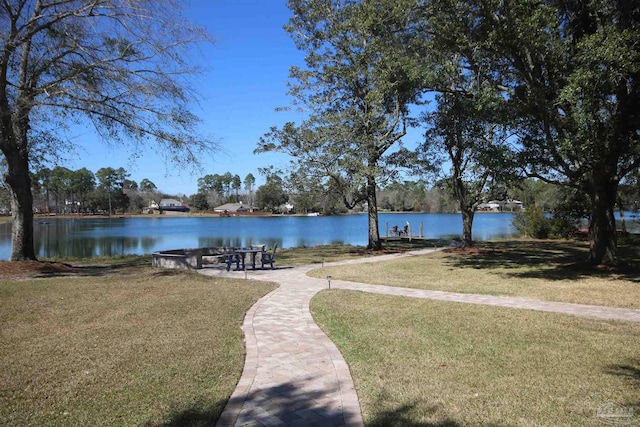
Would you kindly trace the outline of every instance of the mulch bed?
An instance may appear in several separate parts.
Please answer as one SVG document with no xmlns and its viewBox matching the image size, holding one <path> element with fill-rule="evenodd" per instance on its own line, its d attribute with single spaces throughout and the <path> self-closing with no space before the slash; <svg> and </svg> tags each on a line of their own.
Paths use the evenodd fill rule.
<svg viewBox="0 0 640 427">
<path fill-rule="evenodd" d="M 38 261 L 0 261 L 0 278 L 30 278 L 46 276 L 53 274 L 70 273 L 75 271 L 74 267 L 68 264 L 58 262 Z"/>
</svg>

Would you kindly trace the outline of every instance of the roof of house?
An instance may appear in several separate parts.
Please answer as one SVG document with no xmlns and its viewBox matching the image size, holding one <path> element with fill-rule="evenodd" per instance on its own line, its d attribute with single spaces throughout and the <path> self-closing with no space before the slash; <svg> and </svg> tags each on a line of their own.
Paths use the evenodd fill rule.
<svg viewBox="0 0 640 427">
<path fill-rule="evenodd" d="M 214 208 L 214 211 L 224 212 L 225 211 L 231 212 L 244 211 L 249 210 L 248 206 L 247 206 L 243 203 L 228 203 Z"/>
<path fill-rule="evenodd" d="M 180 201 L 173 199 L 161 199 L 159 203 L 160 206 L 183 206 L 183 203 Z"/>
</svg>

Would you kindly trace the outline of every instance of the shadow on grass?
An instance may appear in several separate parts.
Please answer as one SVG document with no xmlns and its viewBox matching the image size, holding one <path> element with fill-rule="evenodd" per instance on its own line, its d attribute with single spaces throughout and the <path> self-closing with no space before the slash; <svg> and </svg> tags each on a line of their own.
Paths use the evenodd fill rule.
<svg viewBox="0 0 640 427">
<path fill-rule="evenodd" d="M 218 402 L 208 408 L 191 408 L 172 414 L 168 420 L 158 425 L 164 427 L 197 426 L 212 426 L 216 425 L 229 426 L 237 424 L 287 426 L 335 426 L 352 425 L 354 420 L 331 405 L 322 405 L 329 393 L 325 390 L 308 391 L 301 384 L 317 382 L 313 377 L 301 379 L 299 383 L 285 383 L 240 396 L 237 402 L 231 401 L 231 405 L 241 405 L 244 401 L 246 406 L 241 414 L 229 412 L 222 414 L 223 402 Z M 420 422 L 415 420 L 415 412 L 417 412 L 417 403 L 401 405 L 394 409 L 380 413 L 366 422 L 367 426 L 384 427 L 390 426 L 415 427 L 461 427 L 463 423 L 447 418 L 433 422 Z M 426 408 L 427 414 L 433 414 L 437 411 L 436 407 Z M 157 424 L 146 424 L 151 427 Z"/>
<path fill-rule="evenodd" d="M 366 425 L 369 427 L 438 427 L 461 427 L 463 424 L 448 418 L 437 422 L 419 422 L 412 419 L 413 418 L 411 414 L 416 408 L 416 404 L 406 404 L 393 409 L 385 411 L 379 414 Z M 426 408 L 427 413 L 432 414 L 437 411 L 437 407 Z"/>
<path fill-rule="evenodd" d="M 605 372 L 609 374 L 622 377 L 628 383 L 633 387 L 640 390 L 640 359 L 635 358 L 628 361 L 628 363 L 611 365 L 606 368 Z M 635 414 L 638 418 L 634 420 L 640 421 L 640 400 L 636 400 L 635 402 L 629 402 L 636 412 Z"/>
<path fill-rule="evenodd" d="M 147 427 L 176 427 L 191 426 L 195 427 L 202 426 L 215 426 L 225 406 L 226 402 L 220 401 L 206 408 L 191 408 L 172 414 L 167 421 L 159 424 L 149 423 L 148 422 Z"/>
<path fill-rule="evenodd" d="M 622 377 L 627 380 L 635 387 L 640 389 L 640 359 L 631 359 L 628 363 L 624 364 L 619 364 L 611 365 L 607 367 L 606 372 L 610 374 Z"/>
<path fill-rule="evenodd" d="M 619 246 L 619 264 L 615 267 L 609 267 L 602 265 L 597 266 L 587 262 L 589 252 L 588 243 L 580 240 L 565 241 L 541 240 L 539 241 L 512 241 L 479 243 L 477 247 L 459 250 L 455 249 L 450 250 L 451 255 L 444 261 L 453 266 L 480 269 L 506 269 L 506 275 L 522 278 L 534 278 L 550 280 L 575 280 L 587 277 L 614 278 L 627 280 L 640 283 L 640 246 L 637 240 L 627 241 Z"/>
<path fill-rule="evenodd" d="M 31 270 L 31 276 L 35 278 L 51 278 L 69 276 L 91 277 L 112 276 L 130 274 L 139 268 L 146 267 L 151 265 L 151 257 L 147 256 L 128 256 L 123 258 L 106 258 L 104 264 L 101 263 L 101 259 L 95 260 L 89 260 L 77 263 L 73 263 L 49 261 L 31 262 L 24 272 L 28 274 L 27 270 Z"/>
</svg>

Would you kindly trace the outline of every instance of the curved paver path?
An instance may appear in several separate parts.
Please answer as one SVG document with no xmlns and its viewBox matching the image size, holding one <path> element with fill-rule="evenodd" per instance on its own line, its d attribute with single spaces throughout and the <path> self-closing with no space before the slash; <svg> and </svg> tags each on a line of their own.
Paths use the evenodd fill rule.
<svg viewBox="0 0 640 427">
<path fill-rule="evenodd" d="M 319 266 L 314 266 L 247 271 L 248 278 L 278 282 L 280 287 L 262 298 L 247 312 L 243 325 L 246 344 L 245 366 L 240 380 L 217 424 L 221 426 L 363 426 L 360 407 L 347 364 L 337 348 L 313 321 L 309 309 L 309 301 L 319 291 L 327 288 L 327 280 L 305 276 L 308 271 Z M 555 312 L 602 319 L 640 322 L 640 310 L 626 309 L 536 300 L 532 299 L 446 292 L 393 287 L 332 280 L 330 287 L 390 295 Z M 429 249 L 401 254 L 393 254 L 326 264 L 331 265 L 382 261 L 402 257 L 422 255 L 434 251 Z M 211 276 L 245 277 L 245 273 L 206 268 L 198 271 Z"/>
</svg>

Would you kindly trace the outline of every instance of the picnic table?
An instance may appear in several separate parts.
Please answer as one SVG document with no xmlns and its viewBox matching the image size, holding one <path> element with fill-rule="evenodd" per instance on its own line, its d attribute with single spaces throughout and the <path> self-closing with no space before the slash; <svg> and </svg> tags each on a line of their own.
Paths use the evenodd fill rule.
<svg viewBox="0 0 640 427">
<path fill-rule="evenodd" d="M 241 248 L 234 251 L 237 256 L 239 256 L 240 262 L 241 262 L 241 266 L 240 270 L 244 270 L 246 266 L 245 261 L 246 263 L 246 257 L 248 253 L 250 256 L 251 268 L 255 270 L 256 266 L 255 267 L 257 254 L 264 252 L 261 248 Z"/>
</svg>

